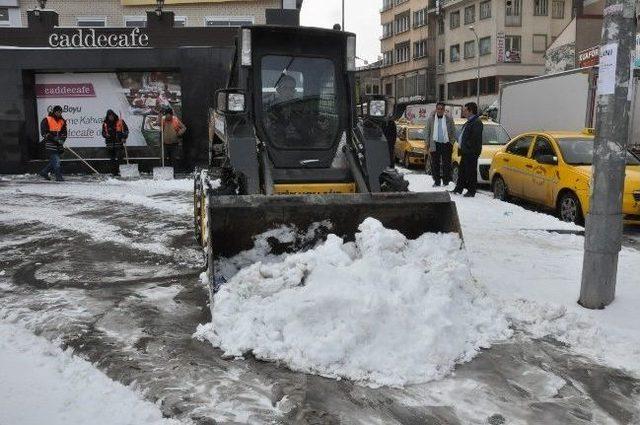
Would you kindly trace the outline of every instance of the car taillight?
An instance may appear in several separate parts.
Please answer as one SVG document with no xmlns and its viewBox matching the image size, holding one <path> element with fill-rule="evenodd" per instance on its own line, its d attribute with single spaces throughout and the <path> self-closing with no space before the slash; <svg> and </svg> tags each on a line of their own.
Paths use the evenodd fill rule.
<svg viewBox="0 0 640 425">
<path fill-rule="evenodd" d="M 638 202 L 640 202 L 640 191 L 635 191 L 633 194 L 634 200 Z"/>
</svg>

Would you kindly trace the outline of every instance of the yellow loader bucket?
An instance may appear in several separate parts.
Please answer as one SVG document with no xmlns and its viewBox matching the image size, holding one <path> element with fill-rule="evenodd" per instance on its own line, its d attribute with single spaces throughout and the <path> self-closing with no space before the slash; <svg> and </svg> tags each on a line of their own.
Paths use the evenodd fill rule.
<svg viewBox="0 0 640 425">
<path fill-rule="evenodd" d="M 359 225 L 368 217 L 376 218 L 387 228 L 397 230 L 410 239 L 415 239 L 425 233 L 457 233 L 462 237 L 456 206 L 447 192 L 419 193 L 408 193 L 292 195 L 273 195 L 217 196 L 213 195 L 209 197 L 209 234 L 213 258 L 233 256 L 254 246 L 254 238 L 267 231 L 283 226 L 295 226 L 301 234 L 305 234 L 314 224 L 328 221 L 331 225 L 328 231 L 350 241 L 354 240 Z"/>
</svg>

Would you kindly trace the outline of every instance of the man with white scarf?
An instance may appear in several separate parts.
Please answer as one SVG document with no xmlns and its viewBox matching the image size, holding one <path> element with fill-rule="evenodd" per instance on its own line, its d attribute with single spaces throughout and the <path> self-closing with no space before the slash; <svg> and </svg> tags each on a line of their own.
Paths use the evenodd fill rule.
<svg viewBox="0 0 640 425">
<path fill-rule="evenodd" d="M 436 104 L 436 109 L 431 115 L 427 121 L 425 129 L 426 144 L 429 146 L 432 174 L 434 182 L 434 187 L 439 187 L 443 182 L 446 187 L 451 181 L 452 159 L 452 152 L 453 144 L 456 140 L 455 125 L 453 119 L 445 110 L 445 104 L 440 102 Z"/>
</svg>

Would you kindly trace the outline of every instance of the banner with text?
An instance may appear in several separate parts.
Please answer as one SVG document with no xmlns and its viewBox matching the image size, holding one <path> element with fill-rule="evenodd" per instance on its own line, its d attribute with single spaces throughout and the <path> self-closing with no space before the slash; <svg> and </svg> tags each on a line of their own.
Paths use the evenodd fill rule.
<svg viewBox="0 0 640 425">
<path fill-rule="evenodd" d="M 160 139 L 159 113 L 162 107 L 171 106 L 178 117 L 182 116 L 180 77 L 179 73 L 163 72 L 119 72 L 117 73 L 85 73 L 37 74 L 35 89 L 39 121 L 43 119 L 56 104 L 63 108 L 63 117 L 67 120 L 68 132 L 67 146 L 81 150 L 93 158 L 106 157 L 105 142 L 102 136 L 102 124 L 107 110 L 111 109 L 125 121 L 129 129 L 128 147 L 130 156 L 139 157 L 159 157 Z"/>
</svg>

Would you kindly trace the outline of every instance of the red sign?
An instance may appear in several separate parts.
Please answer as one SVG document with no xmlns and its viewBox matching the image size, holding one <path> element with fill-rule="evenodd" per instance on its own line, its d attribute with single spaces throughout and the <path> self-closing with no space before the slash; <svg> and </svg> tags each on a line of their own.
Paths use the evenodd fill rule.
<svg viewBox="0 0 640 425">
<path fill-rule="evenodd" d="M 586 67 L 595 66 L 599 64 L 599 46 L 594 46 L 594 47 L 582 51 L 578 53 L 578 63 L 580 68 Z"/>
<path fill-rule="evenodd" d="M 36 98 L 75 98 L 96 97 L 96 96 L 93 84 L 89 83 L 69 83 L 65 84 L 36 84 Z"/>
</svg>

